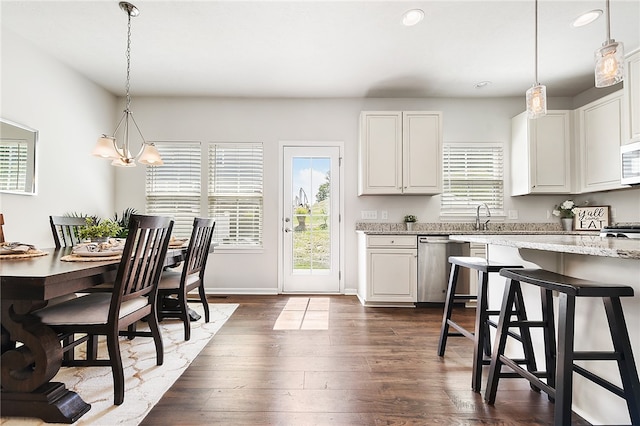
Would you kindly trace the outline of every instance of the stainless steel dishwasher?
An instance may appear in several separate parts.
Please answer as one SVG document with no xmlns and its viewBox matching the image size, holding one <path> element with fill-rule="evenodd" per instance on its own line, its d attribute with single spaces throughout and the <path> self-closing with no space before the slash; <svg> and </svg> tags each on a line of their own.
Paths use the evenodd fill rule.
<svg viewBox="0 0 640 426">
<path fill-rule="evenodd" d="M 448 256 L 469 256 L 469 243 L 450 240 L 448 236 L 437 235 L 439 236 L 418 236 L 418 271 L 417 306 L 421 305 L 426 306 L 436 304 L 444 304 L 447 290 L 450 270 L 450 265 L 448 261 Z M 459 284 L 457 288 L 457 293 L 463 293 L 468 291 L 468 273 L 465 268 L 461 268 L 463 275 L 459 277 Z"/>
</svg>

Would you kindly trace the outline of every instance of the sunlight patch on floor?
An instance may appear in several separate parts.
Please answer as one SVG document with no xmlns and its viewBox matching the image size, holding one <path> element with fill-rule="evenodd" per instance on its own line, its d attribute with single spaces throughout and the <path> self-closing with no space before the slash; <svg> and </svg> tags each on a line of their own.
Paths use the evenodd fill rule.
<svg viewBox="0 0 640 426">
<path fill-rule="evenodd" d="M 315 297 L 311 298 L 301 297 L 291 297 L 288 301 L 275 323 L 273 329 L 276 330 L 328 330 L 329 314 L 330 299 L 323 297 Z"/>
</svg>

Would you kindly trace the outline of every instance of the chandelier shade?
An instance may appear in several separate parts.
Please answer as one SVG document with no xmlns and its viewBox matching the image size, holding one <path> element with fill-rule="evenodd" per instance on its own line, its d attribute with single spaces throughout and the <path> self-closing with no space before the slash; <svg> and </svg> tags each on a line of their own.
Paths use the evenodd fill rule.
<svg viewBox="0 0 640 426">
<path fill-rule="evenodd" d="M 156 166 L 164 164 L 158 151 L 152 143 L 147 143 L 133 116 L 130 106 L 131 102 L 130 89 L 130 63 L 131 41 L 131 18 L 139 15 L 139 11 L 133 4 L 126 2 L 120 2 L 119 5 L 122 10 L 126 12 L 128 16 L 126 57 L 127 59 L 126 82 L 126 107 L 112 135 L 103 134 L 98 140 L 91 154 L 98 157 L 112 160 L 111 164 L 115 166 L 126 167 L 136 167 L 136 161 L 142 164 Z M 130 134 L 131 124 L 136 129 L 141 141 L 141 147 L 135 156 L 131 154 L 131 145 Z M 122 130 L 122 141 L 119 145 L 116 135 L 121 128 Z"/>
</svg>

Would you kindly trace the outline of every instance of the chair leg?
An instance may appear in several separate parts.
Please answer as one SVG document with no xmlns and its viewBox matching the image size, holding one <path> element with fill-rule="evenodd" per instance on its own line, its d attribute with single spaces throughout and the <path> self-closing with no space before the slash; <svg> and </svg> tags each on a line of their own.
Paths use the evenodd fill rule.
<svg viewBox="0 0 640 426">
<path fill-rule="evenodd" d="M 547 384 L 554 389 L 556 385 L 556 351 L 555 328 L 553 301 L 553 292 L 547 289 L 541 288 L 542 319 L 545 324 L 543 331 L 543 337 L 545 353 L 545 366 L 547 374 Z M 549 400 L 555 400 L 550 395 Z"/>
<path fill-rule="evenodd" d="M 122 360 L 120 351 L 118 338 L 119 334 L 117 330 L 111 330 L 107 335 L 107 344 L 111 366 L 114 385 L 114 405 L 121 405 L 124 400 L 124 376 Z"/>
<path fill-rule="evenodd" d="M 519 282 L 508 279 L 506 281 L 502 305 L 497 328 L 497 332 L 492 353 L 489 374 L 487 383 L 487 387 L 485 391 L 485 401 L 492 406 L 495 402 L 498 383 L 501 372 L 502 362 L 500 358 L 503 354 L 506 346 L 506 342 L 508 335 L 510 318 L 514 303 L 516 287 L 519 287 Z"/>
<path fill-rule="evenodd" d="M 617 361 L 624 391 L 624 397 L 627 403 L 628 409 L 632 425 L 640 424 L 640 383 L 636 366 L 620 300 L 620 298 L 603 298 L 609 326 L 615 352 L 623 354 Z"/>
<path fill-rule="evenodd" d="M 155 310 L 152 310 L 151 314 L 147 317 L 147 321 L 155 344 L 156 352 L 157 365 L 162 365 L 164 355 L 162 338 L 159 327 L 157 317 Z"/>
<path fill-rule="evenodd" d="M 451 317 L 455 298 L 455 290 L 459 271 L 459 267 L 457 264 L 453 264 L 451 268 L 444 311 L 441 329 L 438 347 L 438 356 L 444 356 L 445 352 L 447 339 L 449 332 L 449 321 Z"/>
<path fill-rule="evenodd" d="M 521 344 L 523 348 L 524 358 L 526 361 L 527 370 L 530 372 L 536 372 L 537 368 L 533 346 L 531 336 L 531 332 L 529 327 L 527 325 L 519 327 Z M 524 299 L 521 288 L 520 282 L 514 282 L 514 302 L 517 320 L 521 322 L 526 322 L 527 318 Z M 530 385 L 531 389 L 537 392 L 541 389 L 531 383 Z"/>
<path fill-rule="evenodd" d="M 190 340 L 190 322 L 189 309 L 187 301 L 186 290 L 178 295 L 179 312 L 178 315 L 180 319 L 181 319 L 183 323 L 184 333 L 184 340 L 186 341 Z"/>
<path fill-rule="evenodd" d="M 567 295 L 565 292 L 558 295 L 558 349 L 556 367 L 555 408 L 554 409 L 554 424 L 559 426 L 571 424 L 572 384 L 575 318 L 575 297 Z"/>
<path fill-rule="evenodd" d="M 198 290 L 201 302 L 202 303 L 205 317 L 205 323 L 208 323 L 210 320 L 210 313 L 205 291 L 204 284 L 205 283 L 201 282 L 198 288 Z"/>
<path fill-rule="evenodd" d="M 86 349 L 87 352 L 86 357 L 87 360 L 96 360 L 98 356 L 98 336 L 96 335 L 89 335 L 88 337 Z"/>
<path fill-rule="evenodd" d="M 487 297 L 488 281 L 488 274 L 480 271 L 478 277 L 478 287 L 476 312 L 474 352 L 473 364 L 472 389 L 475 392 L 480 392 L 482 379 L 482 370 L 484 354 L 484 350 L 488 344 L 489 337 L 487 320 L 488 320 L 486 312 L 488 307 Z"/>
</svg>

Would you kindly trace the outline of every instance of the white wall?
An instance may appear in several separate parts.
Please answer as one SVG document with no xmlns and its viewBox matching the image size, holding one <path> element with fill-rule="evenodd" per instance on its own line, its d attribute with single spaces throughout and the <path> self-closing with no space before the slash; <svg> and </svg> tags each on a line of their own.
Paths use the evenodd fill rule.
<svg viewBox="0 0 640 426">
<path fill-rule="evenodd" d="M 116 118 L 116 101 L 115 97 L 66 66 L 48 56 L 23 39 L 3 28 L 2 33 L 1 88 L 2 86 L 0 116 L 5 119 L 25 125 L 39 131 L 37 146 L 37 195 L 0 194 L 0 210 L 4 215 L 5 221 L 4 232 L 7 240 L 31 243 L 41 247 L 53 247 L 53 239 L 49 226 L 48 216 L 73 212 L 113 216 L 113 169 L 102 160 L 88 155 L 100 133 L 112 131 Z"/>
</svg>

